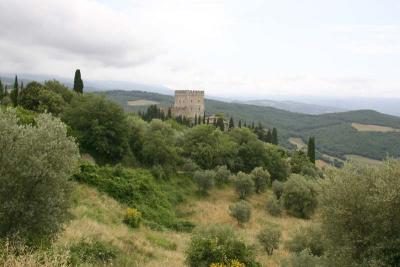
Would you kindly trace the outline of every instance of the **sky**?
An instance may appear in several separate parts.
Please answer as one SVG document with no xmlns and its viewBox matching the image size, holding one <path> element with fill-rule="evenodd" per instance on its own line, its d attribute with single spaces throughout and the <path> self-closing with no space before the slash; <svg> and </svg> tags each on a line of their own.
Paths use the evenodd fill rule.
<svg viewBox="0 0 400 267">
<path fill-rule="evenodd" d="M 166 86 L 172 89 L 202 89 L 209 95 L 225 97 L 247 96 L 258 97 L 273 95 L 293 96 L 380 97 L 396 98 L 400 96 L 400 1 L 392 0 L 193 0 L 0 0 L 0 73 L 11 73 L 48 74 L 57 77 L 72 77 L 76 68 L 80 68 L 84 79 L 125 81 Z"/>
</svg>

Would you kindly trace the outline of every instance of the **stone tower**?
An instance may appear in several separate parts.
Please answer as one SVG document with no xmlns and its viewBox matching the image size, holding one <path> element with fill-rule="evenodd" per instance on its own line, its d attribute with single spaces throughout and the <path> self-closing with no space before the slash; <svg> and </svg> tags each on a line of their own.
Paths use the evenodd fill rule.
<svg viewBox="0 0 400 267">
<path fill-rule="evenodd" d="M 195 116 L 199 117 L 204 115 L 204 91 L 196 90 L 175 90 L 175 100 L 174 105 L 172 109 L 172 112 L 175 117 L 182 116 L 188 118 L 195 118 Z"/>
</svg>

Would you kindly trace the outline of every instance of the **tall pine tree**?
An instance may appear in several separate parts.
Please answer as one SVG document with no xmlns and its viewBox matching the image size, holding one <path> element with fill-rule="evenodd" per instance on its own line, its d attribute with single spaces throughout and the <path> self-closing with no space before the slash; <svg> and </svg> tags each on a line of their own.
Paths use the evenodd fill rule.
<svg viewBox="0 0 400 267">
<path fill-rule="evenodd" d="M 239 128 L 242 128 L 242 124 L 241 120 L 239 120 L 238 125 Z"/>
<path fill-rule="evenodd" d="M 73 90 L 78 93 L 83 93 L 83 90 L 84 86 L 83 81 L 81 77 L 81 73 L 79 69 L 78 69 L 75 71 L 74 84 Z"/>
<path fill-rule="evenodd" d="M 13 106 L 18 106 L 19 91 L 18 78 L 16 74 L 14 82 L 13 89 L 10 94 L 10 97 L 13 104 Z"/>
<path fill-rule="evenodd" d="M 0 101 L 5 95 L 5 93 L 3 84 L 1 80 L 0 81 Z"/>
<path fill-rule="evenodd" d="M 229 123 L 229 130 L 233 129 L 235 126 L 234 127 L 234 122 L 233 117 L 231 117 Z"/>
<path fill-rule="evenodd" d="M 278 136 L 277 129 L 274 127 L 272 131 L 272 144 L 278 145 Z"/>
<path fill-rule="evenodd" d="M 206 124 L 206 114 L 204 111 L 203 118 L 203 124 Z M 208 124 L 208 123 L 207 122 L 207 124 Z"/>
<path fill-rule="evenodd" d="M 314 137 L 310 137 L 308 141 L 308 145 L 307 154 L 310 161 L 311 162 L 314 164 L 315 164 L 315 139 Z"/>
</svg>

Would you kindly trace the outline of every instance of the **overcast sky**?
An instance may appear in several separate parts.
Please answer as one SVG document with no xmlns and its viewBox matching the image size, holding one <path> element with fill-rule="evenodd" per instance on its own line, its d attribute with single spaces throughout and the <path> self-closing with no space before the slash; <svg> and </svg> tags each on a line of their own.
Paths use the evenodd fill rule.
<svg viewBox="0 0 400 267">
<path fill-rule="evenodd" d="M 229 97 L 242 96 L 293 95 L 400 97 L 400 1 L 394 0 L 173 0 L 0 0 L 0 73 L 15 73 L 48 74 L 63 77 L 72 77 L 75 69 L 80 67 L 84 79 L 99 80 L 115 80 L 164 85 L 174 89 L 203 89 L 209 94 Z"/>
</svg>

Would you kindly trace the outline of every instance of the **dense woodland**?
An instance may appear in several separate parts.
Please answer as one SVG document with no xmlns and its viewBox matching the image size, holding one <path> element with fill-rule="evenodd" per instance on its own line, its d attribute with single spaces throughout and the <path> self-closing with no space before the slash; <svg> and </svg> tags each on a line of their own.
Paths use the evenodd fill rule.
<svg viewBox="0 0 400 267">
<path fill-rule="evenodd" d="M 316 140 L 317 157 L 321 158 L 323 154 L 336 157 L 340 159 L 345 159 L 345 155 L 354 154 L 374 159 L 382 160 L 388 156 L 400 157 L 400 142 L 396 141 L 400 138 L 400 133 L 359 132 L 350 126 L 354 122 L 360 123 L 386 126 L 396 128 L 400 128 L 400 118 L 384 114 L 370 110 L 353 111 L 338 113 L 318 115 L 309 115 L 290 112 L 269 107 L 265 107 L 235 103 L 230 103 L 208 99 L 205 102 L 206 109 L 209 114 L 216 114 L 220 113 L 224 114 L 228 117 L 233 117 L 236 121 L 240 120 L 243 122 L 259 122 L 266 128 L 277 128 L 279 131 L 278 135 L 279 143 L 285 147 L 291 149 L 295 147 L 287 141 L 291 137 L 300 137 L 306 143 L 310 136 L 314 136 Z M 127 100 L 145 99 L 156 101 L 165 106 L 170 106 L 173 102 L 173 97 L 154 93 L 134 91 L 108 91 L 103 93 L 109 98 L 117 102 L 127 111 L 137 112 L 145 107 L 131 106 L 127 105 Z"/>
<path fill-rule="evenodd" d="M 96 214 L 94 207 L 87 208 L 88 216 L 99 221 L 111 221 L 138 235 L 143 231 L 181 233 L 189 236 L 184 249 L 184 261 L 187 266 L 200 267 L 223 267 L 264 266 L 263 257 L 272 258 L 277 250 L 283 248 L 287 251 L 286 257 L 279 260 L 280 266 L 400 266 L 400 161 L 390 159 L 377 166 L 347 164 L 341 169 L 320 170 L 315 166 L 316 146 L 320 149 L 318 136 L 309 138 L 307 152 L 291 150 L 278 145 L 280 129 L 270 130 L 257 123 L 260 117 L 237 119 L 227 130 L 204 122 L 204 118 L 191 123 L 162 113 L 154 107 L 135 113 L 124 112 L 121 106 L 101 95 L 85 93 L 80 71 L 76 71 L 73 91 L 55 80 L 42 83 L 32 82 L 22 87 L 16 76 L 13 88 L 0 87 L 0 264 L 8 266 L 97 266 L 101 265 L 124 266 L 144 266 L 155 260 L 130 239 L 111 243 L 98 237 L 84 238 L 61 244 L 57 243 L 65 228 L 75 221 L 70 211 L 97 193 L 92 193 L 78 199 L 73 197 L 86 187 L 104 194 L 127 209 L 124 213 L 107 216 Z M 212 194 L 229 190 L 235 192 L 227 212 L 238 224 L 222 224 L 209 221 L 206 226 L 199 224 L 178 208 L 181 203 L 212 198 Z M 267 222 L 254 235 L 243 238 L 238 233 L 240 229 L 246 229 L 257 207 L 251 204 L 256 196 L 262 199 L 262 217 L 290 219 L 295 218 L 308 223 L 283 243 L 282 225 Z M 177 249 L 174 240 L 150 238 L 151 242 L 172 250 Z M 233 117 L 231 113 L 219 113 L 227 118 Z"/>
</svg>

